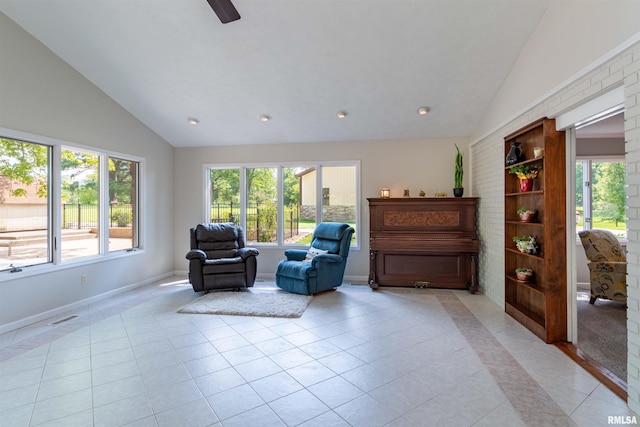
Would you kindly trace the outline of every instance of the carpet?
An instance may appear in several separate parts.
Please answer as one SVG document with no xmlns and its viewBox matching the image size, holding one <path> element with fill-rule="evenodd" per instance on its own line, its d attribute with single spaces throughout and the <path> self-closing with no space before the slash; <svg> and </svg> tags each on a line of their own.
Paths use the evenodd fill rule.
<svg viewBox="0 0 640 427">
<path fill-rule="evenodd" d="M 589 304 L 589 291 L 579 291 L 577 301 L 578 333 L 578 340 L 576 347 L 584 353 L 602 365 L 623 381 L 627 382 L 627 327 L 626 304 L 619 302 L 597 299 L 594 305 Z"/>
<path fill-rule="evenodd" d="M 241 316 L 276 317 L 289 318 L 300 318 L 313 297 L 289 293 L 282 291 L 257 291 L 248 289 L 239 291 L 223 291 L 211 292 L 179 309 L 178 313 L 234 315 Z"/>
</svg>

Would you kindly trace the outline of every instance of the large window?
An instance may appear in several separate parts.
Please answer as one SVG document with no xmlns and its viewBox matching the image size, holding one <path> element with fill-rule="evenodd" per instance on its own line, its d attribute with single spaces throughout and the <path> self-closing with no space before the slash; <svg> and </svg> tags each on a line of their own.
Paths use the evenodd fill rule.
<svg viewBox="0 0 640 427">
<path fill-rule="evenodd" d="M 61 180 L 62 232 L 60 236 L 62 259 L 71 259 L 100 254 L 99 235 L 100 228 L 99 195 L 99 157 L 95 154 L 64 148 L 61 152 Z"/>
<path fill-rule="evenodd" d="M 55 142 L 40 143 L 8 138 L 0 138 L 0 271 L 47 263 L 59 263 L 105 255 L 111 252 L 131 250 L 139 246 L 138 183 L 139 161 L 117 157 L 111 157 L 103 153 L 62 145 Z"/>
<path fill-rule="evenodd" d="M 278 205 L 278 196 L 277 175 L 278 169 L 273 167 L 244 168 L 245 175 L 246 213 L 246 238 L 247 242 L 254 243 L 258 242 L 265 243 L 277 243 Z"/>
<path fill-rule="evenodd" d="M 316 225 L 319 221 L 330 222 L 347 222 L 358 231 L 359 163 L 279 165 L 209 166 L 206 169 L 208 178 L 206 220 L 213 222 L 234 222 L 244 227 L 247 242 L 254 244 L 276 245 L 291 244 L 308 245 Z M 358 242 L 354 236 L 353 244 Z"/>
<path fill-rule="evenodd" d="M 52 262 L 51 239 L 51 228 L 52 218 L 50 205 L 51 195 L 50 189 L 51 163 L 51 146 L 0 137 L 0 270 L 32 264 Z"/>
<path fill-rule="evenodd" d="M 626 239 L 626 220 L 625 165 L 624 161 L 616 159 L 612 160 L 581 159 L 576 161 L 576 227 L 577 231 L 588 229 L 603 229 L 610 230 L 620 239 Z"/>
<path fill-rule="evenodd" d="M 109 228 L 108 251 L 113 252 L 123 250 L 130 250 L 139 247 L 138 225 L 139 213 L 138 196 L 139 162 L 109 156 L 108 165 L 109 186 L 108 191 L 108 216 Z"/>
</svg>

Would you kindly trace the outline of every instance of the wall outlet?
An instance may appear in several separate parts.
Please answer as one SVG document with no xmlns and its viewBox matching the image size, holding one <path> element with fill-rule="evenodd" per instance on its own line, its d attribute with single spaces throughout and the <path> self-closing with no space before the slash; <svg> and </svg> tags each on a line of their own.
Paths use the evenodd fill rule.
<svg viewBox="0 0 640 427">
<path fill-rule="evenodd" d="M 86 274 L 82 274 L 81 277 L 81 284 L 87 284 L 87 276 Z"/>
</svg>

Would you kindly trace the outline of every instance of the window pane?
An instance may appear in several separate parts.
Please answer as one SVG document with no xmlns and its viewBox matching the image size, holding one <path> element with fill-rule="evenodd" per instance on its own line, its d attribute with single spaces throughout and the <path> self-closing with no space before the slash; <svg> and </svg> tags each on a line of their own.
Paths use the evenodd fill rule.
<svg viewBox="0 0 640 427">
<path fill-rule="evenodd" d="M 66 260 L 99 254 L 99 188 L 98 181 L 99 159 L 97 155 L 67 149 L 63 149 L 61 155 L 61 192 L 62 204 L 61 259 Z"/>
<path fill-rule="evenodd" d="M 286 244 L 295 243 L 307 245 L 310 244 L 312 235 L 316 225 L 316 171 L 314 167 L 287 167 L 283 168 L 284 198 L 284 240 Z"/>
<path fill-rule="evenodd" d="M 0 270 L 8 269 L 11 264 L 16 267 L 51 262 L 52 258 L 50 247 L 50 217 L 49 200 L 50 148 L 46 146 L 17 140 L 0 138 Z"/>
<path fill-rule="evenodd" d="M 211 192 L 210 199 L 211 203 L 210 210 L 210 221 L 216 223 L 222 223 L 227 222 L 238 223 L 240 220 L 241 209 L 240 202 L 240 169 L 212 169 L 210 172 Z"/>
<path fill-rule="evenodd" d="M 626 204 L 625 181 L 625 169 L 624 162 L 592 162 L 592 228 L 597 229 L 606 229 L 611 231 L 619 238 L 626 238 L 626 219 L 625 208 Z"/>
<path fill-rule="evenodd" d="M 322 222 L 342 222 L 349 223 L 352 227 L 356 228 L 356 207 L 357 199 L 356 176 L 356 166 L 324 166 L 322 170 Z M 355 242 L 355 232 L 354 237 L 352 244 Z"/>
<path fill-rule="evenodd" d="M 583 195 L 584 193 L 583 170 L 583 162 L 576 162 L 576 214 L 576 237 L 578 232 L 584 230 L 584 199 Z"/>
<path fill-rule="evenodd" d="M 268 167 L 209 168 L 210 184 L 210 193 L 208 197 L 211 201 L 208 222 L 236 222 L 244 225 L 246 242 L 253 245 L 262 244 L 309 245 L 319 217 L 327 221 L 346 222 L 356 228 L 357 202 L 357 165 L 324 167 L 328 174 L 324 179 L 325 185 L 319 185 L 318 178 L 319 172 L 318 165 L 310 164 L 303 164 L 292 166 L 275 165 Z"/>
<path fill-rule="evenodd" d="M 246 209 L 246 241 L 253 243 L 259 242 L 266 243 L 277 243 L 277 168 L 247 168 L 246 171 L 247 204 Z"/>
<path fill-rule="evenodd" d="M 109 158 L 109 251 L 125 250 L 138 247 L 138 190 L 137 192 L 138 163 L 132 161 L 114 158 Z"/>
</svg>

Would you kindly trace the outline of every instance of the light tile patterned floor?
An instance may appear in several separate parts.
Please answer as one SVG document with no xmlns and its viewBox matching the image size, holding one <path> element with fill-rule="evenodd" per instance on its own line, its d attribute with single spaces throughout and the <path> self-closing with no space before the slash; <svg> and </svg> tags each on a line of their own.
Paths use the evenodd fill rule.
<svg viewBox="0 0 640 427">
<path fill-rule="evenodd" d="M 461 291 L 383 288 L 374 292 L 366 286 L 349 285 L 315 296 L 304 315 L 298 319 L 179 314 L 175 310 L 198 296 L 184 279 L 174 278 L 128 292 L 75 311 L 0 336 L 0 426 L 281 426 L 285 425 L 322 426 L 607 426 L 608 416 L 634 415 L 622 401 L 553 346 L 544 344 L 484 296 Z M 52 322 L 73 315 L 79 316 L 54 326 Z M 257 283 L 265 288 L 273 284 Z"/>
</svg>

